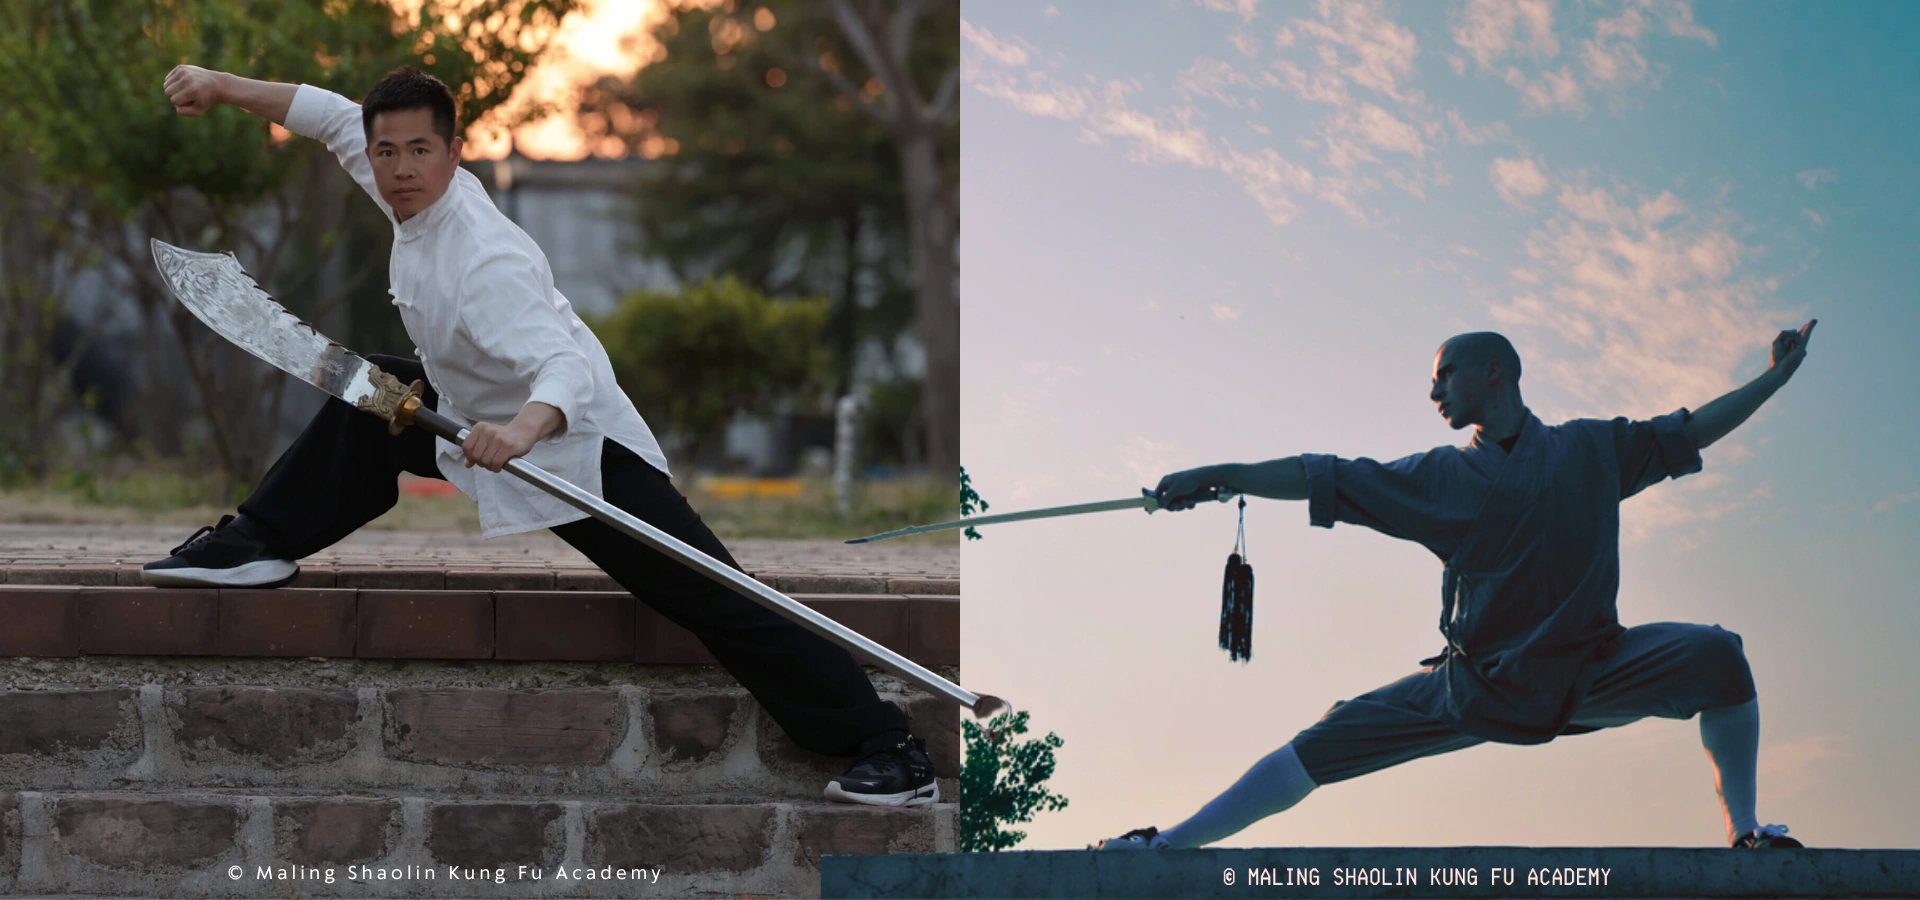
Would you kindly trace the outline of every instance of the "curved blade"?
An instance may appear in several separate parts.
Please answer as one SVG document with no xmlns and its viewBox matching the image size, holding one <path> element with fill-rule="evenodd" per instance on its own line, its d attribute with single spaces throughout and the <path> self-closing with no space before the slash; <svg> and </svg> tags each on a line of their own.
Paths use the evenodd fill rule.
<svg viewBox="0 0 1920 900">
<path fill-rule="evenodd" d="M 231 253 L 205 253 L 182 249 L 153 238 L 150 242 L 158 270 L 178 300 L 208 327 L 232 343 L 267 362 L 356 406 L 376 392 L 370 378 L 371 364 L 302 321 L 261 288 Z"/>
</svg>

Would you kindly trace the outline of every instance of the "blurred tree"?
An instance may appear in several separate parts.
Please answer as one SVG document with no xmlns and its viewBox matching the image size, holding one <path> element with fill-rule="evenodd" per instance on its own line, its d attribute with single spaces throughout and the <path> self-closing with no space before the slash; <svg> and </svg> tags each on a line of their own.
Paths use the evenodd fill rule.
<svg viewBox="0 0 1920 900">
<path fill-rule="evenodd" d="M 162 453 L 182 450 L 181 426 L 196 396 L 159 376 L 159 330 L 164 324 L 177 344 L 212 438 L 213 464 L 233 479 L 253 479 L 264 469 L 275 431 L 284 375 L 220 340 L 169 299 L 150 259 L 147 237 L 198 249 L 232 249 L 253 274 L 304 319 L 322 319 L 375 270 L 364 264 L 326 297 L 318 294 L 319 274 L 337 249 L 342 221 L 354 204 L 371 204 L 317 142 L 274 136 L 263 119 L 223 106 L 198 119 L 179 118 L 160 90 L 166 74 L 182 61 L 259 79 L 306 83 L 358 98 L 392 67 L 410 63 L 436 75 L 454 90 L 465 126 L 506 100 L 577 0 L 425 0 L 407 17 L 379 0 L 288 3 L 263 0 L 9 0 L 0 7 L 0 106 L 49 187 L 80 192 L 77 221 L 91 246 L 120 264 L 144 324 L 145 395 L 134 404 Z"/>
<path fill-rule="evenodd" d="M 966 752 L 960 778 L 960 851 L 965 852 L 992 851 L 1012 848 L 1027 836 L 1023 831 L 1002 830 L 1001 825 L 1030 822 L 1036 812 L 1061 810 L 1069 804 L 1067 798 L 1051 793 L 1043 784 L 1054 773 L 1054 750 L 1064 745 L 1062 740 L 1050 731 L 1045 738 L 1016 742 L 1009 737 L 1027 733 L 1028 712 L 997 714 L 984 729 L 973 721 L 962 721 Z"/>
<path fill-rule="evenodd" d="M 670 466 L 687 478 L 701 449 L 720 439 L 737 411 L 771 413 L 784 404 L 818 395 L 829 375 L 829 357 L 820 338 L 826 324 L 830 301 L 824 297 L 777 301 L 730 275 L 668 292 L 638 292 L 629 296 L 611 313 L 590 323 L 606 349 L 622 388 L 641 409 L 664 411 L 667 432 L 675 454 Z"/>
<path fill-rule="evenodd" d="M 604 80 L 587 94 L 578 116 L 590 137 L 614 136 L 657 165 L 636 187 L 644 253 L 665 258 L 682 279 L 732 272 L 771 293 L 822 292 L 836 299 L 830 329 L 834 358 L 834 393 L 849 392 L 861 339 L 875 336 L 891 351 L 896 334 L 916 326 L 928 367 L 918 401 L 930 468 L 953 472 L 958 450 L 957 115 L 950 84 L 958 63 L 958 4 L 906 1 L 885 25 L 885 58 L 865 54 L 884 18 L 879 7 L 782 0 L 756 4 L 727 0 L 717 7 L 678 6 L 653 33 L 664 52 L 627 82 Z M 935 86 L 932 106 L 920 103 L 921 85 Z"/>
</svg>

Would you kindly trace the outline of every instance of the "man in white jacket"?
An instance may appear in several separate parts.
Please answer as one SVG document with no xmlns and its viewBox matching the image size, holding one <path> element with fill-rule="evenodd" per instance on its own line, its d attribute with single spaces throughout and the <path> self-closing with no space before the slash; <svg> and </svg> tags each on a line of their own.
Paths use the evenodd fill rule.
<svg viewBox="0 0 1920 900">
<path fill-rule="evenodd" d="M 463 448 L 414 428 L 391 436 L 385 423 L 332 398 L 238 509 L 142 570 L 147 584 L 273 588 L 292 581 L 298 560 L 331 545 L 395 505 L 399 472 L 448 480 L 478 504 L 484 538 L 548 527 L 661 614 L 693 632 L 799 745 L 819 753 L 858 756 L 853 768 L 827 785 L 830 800 L 911 807 L 937 801 L 938 791 L 922 740 L 911 736 L 901 708 L 882 700 L 850 653 L 501 470 L 521 456 L 737 569 L 738 565 L 672 485 L 659 444 L 616 381 L 605 349 L 554 286 L 551 270 L 538 244 L 497 209 L 476 176 L 461 168 L 454 96 L 440 80 L 407 66 L 393 71 L 367 94 L 364 105 L 313 86 L 263 82 L 184 65 L 171 72 L 162 87 L 180 115 L 197 117 L 217 103 L 230 103 L 325 144 L 395 224 L 390 291 L 419 358 L 370 355 L 368 359 L 405 382 L 426 379 L 425 403 L 471 430 Z"/>
</svg>

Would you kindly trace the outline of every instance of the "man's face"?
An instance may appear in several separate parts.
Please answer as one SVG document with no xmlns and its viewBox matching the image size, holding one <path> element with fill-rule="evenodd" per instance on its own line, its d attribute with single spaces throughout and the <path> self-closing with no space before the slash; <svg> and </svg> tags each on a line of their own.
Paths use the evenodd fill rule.
<svg viewBox="0 0 1920 900">
<path fill-rule="evenodd" d="M 458 167 L 462 145 L 461 138 L 455 137 L 449 146 L 433 130 L 432 111 L 425 108 L 378 113 L 374 118 L 367 152 L 380 194 L 392 209 L 397 220 L 404 221 L 430 206 L 445 193 Z"/>
<path fill-rule="evenodd" d="M 1441 414 L 1455 431 L 1483 421 L 1484 406 L 1490 389 L 1487 383 L 1489 372 L 1486 366 L 1461 365 L 1460 355 L 1450 346 L 1445 346 L 1436 354 L 1430 400 L 1438 404 Z"/>
</svg>

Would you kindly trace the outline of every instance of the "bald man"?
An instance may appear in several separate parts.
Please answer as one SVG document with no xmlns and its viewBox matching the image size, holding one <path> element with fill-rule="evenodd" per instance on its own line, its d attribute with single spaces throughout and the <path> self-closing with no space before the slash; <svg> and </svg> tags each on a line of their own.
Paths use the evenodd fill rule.
<svg viewBox="0 0 1920 900">
<path fill-rule="evenodd" d="M 1218 841 L 1297 803 L 1316 787 L 1485 742 L 1533 744 L 1653 717 L 1700 720 L 1703 743 L 1714 766 L 1732 848 L 1801 847 L 1781 825 L 1760 826 L 1754 812 L 1759 715 L 1754 685 L 1739 636 L 1715 626 L 1659 622 L 1626 629 L 1617 621 L 1619 503 L 1663 479 L 1700 471 L 1699 451 L 1732 431 L 1788 380 L 1803 360 L 1815 321 L 1774 339 L 1771 367 L 1752 382 L 1690 413 L 1686 408 L 1647 421 L 1579 419 L 1548 427 L 1528 411 L 1520 394 L 1521 361 L 1508 339 L 1491 332 L 1458 335 L 1436 353 L 1430 397 L 1453 429 L 1476 426 L 1467 447 L 1444 446 L 1387 463 L 1311 454 L 1259 463 L 1208 466 L 1167 475 L 1156 489 L 1164 509 L 1190 509 L 1209 488 L 1280 500 L 1306 500 L 1312 526 L 1347 522 L 1422 544 L 1443 562 L 1442 651 L 1414 673 L 1352 700 L 1336 703 L 1321 720 L 1257 763 L 1229 789 L 1172 830 L 1144 828 L 1101 842 L 1102 850 L 1192 848 Z"/>
</svg>

